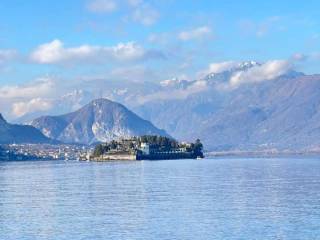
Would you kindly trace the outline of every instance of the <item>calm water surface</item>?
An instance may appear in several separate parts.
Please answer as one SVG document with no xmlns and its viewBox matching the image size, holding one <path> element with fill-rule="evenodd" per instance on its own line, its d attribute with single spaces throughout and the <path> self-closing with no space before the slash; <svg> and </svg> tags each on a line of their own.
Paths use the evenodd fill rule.
<svg viewBox="0 0 320 240">
<path fill-rule="evenodd" d="M 290 159 L 216 159 L 194 160 L 94 163 L 68 162 L 61 161 L 53 162 L 0 162 L 0 240 L 21 239 L 64 239 L 68 240 L 87 239 L 137 239 L 141 240 L 164 239 L 260 239 L 304 239 L 308 240 L 320 239 L 320 159 L 314 158 L 301 159 L 294 158 Z"/>
</svg>

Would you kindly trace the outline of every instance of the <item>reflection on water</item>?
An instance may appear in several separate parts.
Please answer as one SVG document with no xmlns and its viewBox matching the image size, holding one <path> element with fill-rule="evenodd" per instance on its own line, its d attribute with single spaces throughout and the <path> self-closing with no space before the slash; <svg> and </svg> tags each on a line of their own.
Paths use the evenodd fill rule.
<svg viewBox="0 0 320 240">
<path fill-rule="evenodd" d="M 62 162 L 0 162 L 0 239 L 156 239 L 320 239 L 320 159 L 206 159 L 202 160 L 157 161 L 98 163 Z"/>
</svg>

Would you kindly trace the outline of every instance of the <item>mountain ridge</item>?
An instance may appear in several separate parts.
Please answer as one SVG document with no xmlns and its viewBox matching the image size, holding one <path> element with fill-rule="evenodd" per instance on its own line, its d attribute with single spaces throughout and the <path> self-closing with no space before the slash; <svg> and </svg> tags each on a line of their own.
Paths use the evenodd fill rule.
<svg viewBox="0 0 320 240">
<path fill-rule="evenodd" d="M 140 135 L 151 134 L 169 136 L 166 132 L 157 128 L 150 122 L 141 118 L 137 115 L 129 110 L 123 105 L 106 99 L 100 98 L 92 101 L 76 111 L 67 114 L 56 116 L 43 116 L 32 121 L 31 125 L 37 128 L 46 136 L 68 143 L 79 143 L 90 144 L 96 142 L 104 142 L 114 139 L 136 135 Z"/>
<path fill-rule="evenodd" d="M 56 143 L 43 135 L 40 131 L 33 127 L 28 125 L 25 125 L 11 124 L 6 121 L 1 113 L 0 114 L 0 144 L 11 144 L 15 143 L 19 144 L 24 143 Z"/>
</svg>

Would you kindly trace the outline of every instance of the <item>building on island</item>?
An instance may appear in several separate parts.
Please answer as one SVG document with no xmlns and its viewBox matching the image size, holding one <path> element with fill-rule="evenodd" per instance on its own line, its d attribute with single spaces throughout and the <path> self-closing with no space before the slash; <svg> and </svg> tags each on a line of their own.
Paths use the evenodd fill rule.
<svg viewBox="0 0 320 240">
<path fill-rule="evenodd" d="M 143 142 L 142 144 L 141 142 L 141 146 L 140 149 L 142 153 L 142 154 L 149 155 L 150 153 L 150 145 L 147 143 Z"/>
<path fill-rule="evenodd" d="M 146 135 L 146 136 L 135 137 L 127 139 L 122 139 L 118 141 L 114 140 L 108 143 L 102 144 L 97 145 L 94 150 L 92 155 L 90 155 L 89 159 L 95 161 L 122 160 L 150 160 L 173 159 L 181 159 L 188 158 L 192 159 L 204 157 L 203 152 L 203 146 L 199 139 L 194 143 L 180 143 L 175 140 L 174 139 L 160 136 L 150 136 Z"/>
</svg>

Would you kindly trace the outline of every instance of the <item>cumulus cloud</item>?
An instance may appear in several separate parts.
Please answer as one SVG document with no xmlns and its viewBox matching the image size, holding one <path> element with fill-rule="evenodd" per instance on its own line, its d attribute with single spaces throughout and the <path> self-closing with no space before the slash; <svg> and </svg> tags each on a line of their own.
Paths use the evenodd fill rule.
<svg viewBox="0 0 320 240">
<path fill-rule="evenodd" d="M 143 104 L 147 102 L 158 100 L 182 99 L 185 99 L 191 95 L 197 93 L 202 92 L 208 89 L 207 83 L 206 81 L 198 80 L 200 81 L 195 81 L 191 84 L 185 88 L 181 89 L 164 90 L 162 91 L 156 92 L 152 94 L 147 95 L 138 97 L 137 103 L 139 104 Z"/>
<path fill-rule="evenodd" d="M 196 40 L 200 40 L 209 36 L 212 34 L 212 31 L 210 27 L 206 26 L 202 26 L 188 31 L 183 31 L 178 34 L 178 38 L 183 41 Z"/>
<path fill-rule="evenodd" d="M 19 85 L 9 85 L 0 87 L 0 106 L 1 112 L 5 113 L 10 118 L 14 118 L 19 117 L 23 115 L 28 112 L 31 112 L 39 110 L 45 110 L 50 107 L 48 100 L 42 100 L 45 99 L 50 99 L 55 95 L 56 87 L 53 79 L 49 77 L 45 77 L 43 78 L 39 78 L 27 84 Z"/>
<path fill-rule="evenodd" d="M 160 13 L 155 9 L 148 4 L 140 4 L 140 2 L 136 2 L 136 6 L 137 6 L 133 12 L 132 15 L 133 20 L 146 26 L 150 26 L 156 23 L 159 17 L 160 17 Z"/>
<path fill-rule="evenodd" d="M 91 0 L 87 5 L 87 9 L 92 12 L 97 13 L 109 13 L 114 11 L 117 9 L 117 5 L 116 1 L 112 0 Z"/>
<path fill-rule="evenodd" d="M 214 63 L 210 64 L 208 70 L 211 73 L 218 73 L 229 70 L 237 66 L 238 64 L 237 62 L 231 61 L 224 61 L 226 62 Z"/>
<path fill-rule="evenodd" d="M 231 69 L 238 66 L 239 64 L 238 62 L 232 61 L 226 61 L 222 62 L 214 63 L 209 64 L 208 68 L 197 73 L 198 77 L 203 77 L 209 74 L 211 74 L 220 73 Z"/>
<path fill-rule="evenodd" d="M 15 116 L 16 117 L 20 117 L 26 114 L 26 113 L 30 113 L 38 111 L 43 111 L 50 110 L 53 106 L 50 100 L 48 100 L 41 98 L 35 98 L 30 100 L 17 102 L 12 104 L 12 112 Z"/>
<path fill-rule="evenodd" d="M 16 98 L 33 98 L 36 96 L 45 96 L 51 93 L 54 85 L 53 81 L 49 78 L 40 78 L 33 82 L 33 83 L 21 86 L 17 85 L 13 86 L 6 86 L 0 87 L 0 99 L 3 98 L 9 99 Z"/>
<path fill-rule="evenodd" d="M 236 87 L 242 84 L 258 82 L 270 80 L 272 80 L 285 74 L 290 70 L 292 69 L 292 65 L 290 61 L 282 60 L 274 60 L 263 63 L 265 64 L 255 66 L 245 71 L 241 71 L 234 73 L 230 80 L 230 86 L 232 87 Z"/>
<path fill-rule="evenodd" d="M 133 42 L 124 43 L 120 43 L 114 46 L 108 47 L 104 46 L 100 46 L 82 45 L 77 47 L 69 48 L 65 48 L 63 42 L 59 40 L 54 40 L 51 42 L 43 44 L 38 47 L 32 52 L 30 57 L 32 61 L 42 64 L 72 63 L 77 62 L 81 62 L 90 63 L 90 61 L 96 62 L 109 61 L 109 62 L 116 61 L 134 61 L 145 60 L 153 58 L 164 58 L 164 55 L 160 51 L 152 50 L 146 50 L 141 46 Z"/>
</svg>

